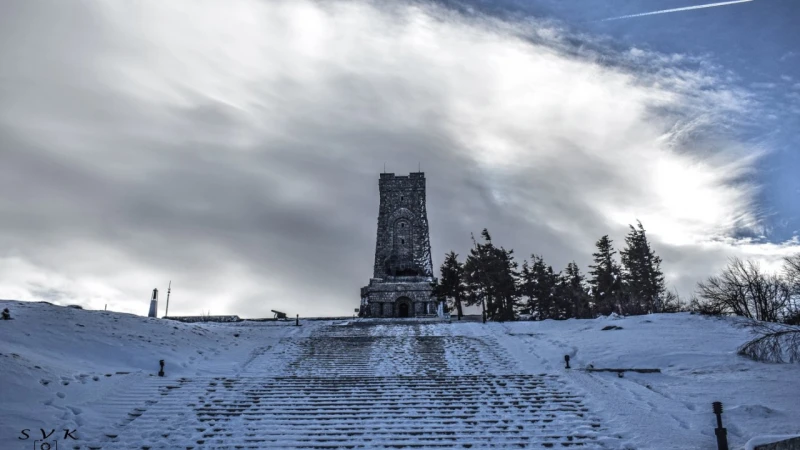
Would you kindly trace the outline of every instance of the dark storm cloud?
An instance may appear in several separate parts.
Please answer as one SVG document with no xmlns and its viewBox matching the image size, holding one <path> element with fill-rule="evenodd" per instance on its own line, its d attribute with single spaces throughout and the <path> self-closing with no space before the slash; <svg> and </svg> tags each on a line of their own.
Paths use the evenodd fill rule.
<svg viewBox="0 0 800 450">
<path fill-rule="evenodd" d="M 516 25 L 460 17 L 435 8 L 396 6 L 390 13 L 365 2 L 239 2 L 224 6 L 216 3 L 122 4 L 86 3 L 78 11 L 61 4 L 23 2 L 0 5 L 0 55 L 16 63 L 0 68 L 0 210 L 4 218 L 0 231 L 1 297 L 50 298 L 55 291 L 63 301 L 144 313 L 150 289 L 173 279 L 173 314 L 194 314 L 204 311 L 259 316 L 276 309 L 308 315 L 350 313 L 371 273 L 378 207 L 377 180 L 381 170 L 403 174 L 421 168 L 426 172 L 434 264 L 450 249 L 466 256 L 472 234 L 488 226 L 498 244 L 515 249 L 520 259 L 540 253 L 558 269 L 574 259 L 585 268 L 595 240 L 607 232 L 620 241 L 627 224 L 642 218 L 682 292 L 737 248 L 705 249 L 707 240 L 732 230 L 730 217 L 750 217 L 751 186 L 731 182 L 749 169 L 749 159 L 688 154 L 678 138 L 703 131 L 691 114 L 728 114 L 745 102 L 734 91 L 700 92 L 712 75 L 682 70 L 650 71 L 646 77 L 580 57 L 560 30 L 533 26 L 539 40 L 522 39 Z M 654 68 L 661 56 L 639 54 Z"/>
</svg>

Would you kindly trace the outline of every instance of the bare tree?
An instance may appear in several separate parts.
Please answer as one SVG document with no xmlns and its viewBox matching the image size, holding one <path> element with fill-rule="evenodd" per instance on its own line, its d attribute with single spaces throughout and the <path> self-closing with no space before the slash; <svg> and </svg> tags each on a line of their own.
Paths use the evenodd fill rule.
<svg viewBox="0 0 800 450">
<path fill-rule="evenodd" d="M 793 363 L 800 362 L 800 327 L 764 322 L 752 321 L 743 325 L 749 327 L 760 336 L 741 346 L 738 351 L 740 355 L 748 357 L 757 361 L 780 363 L 788 362 Z"/>
<path fill-rule="evenodd" d="M 793 256 L 785 258 L 784 263 L 784 277 L 789 288 L 791 297 L 785 316 L 784 321 L 789 324 L 800 325 L 800 253 Z"/>
<path fill-rule="evenodd" d="M 666 291 L 663 297 L 660 301 L 660 312 L 667 313 L 675 313 L 685 311 L 688 305 L 683 301 L 678 293 L 674 291 Z"/>
<path fill-rule="evenodd" d="M 794 295 L 800 294 L 800 253 L 790 257 L 786 257 L 784 260 L 784 275 L 793 292 Z"/>
<path fill-rule="evenodd" d="M 696 306 L 700 307 L 701 312 L 705 310 L 713 313 L 737 315 L 761 321 L 777 322 L 785 316 L 787 309 L 791 304 L 792 297 L 789 284 L 779 275 L 765 273 L 758 264 L 752 261 L 743 261 L 737 258 L 731 258 L 728 265 L 719 276 L 711 276 L 707 281 L 698 283 L 698 295 L 700 299 Z"/>
</svg>

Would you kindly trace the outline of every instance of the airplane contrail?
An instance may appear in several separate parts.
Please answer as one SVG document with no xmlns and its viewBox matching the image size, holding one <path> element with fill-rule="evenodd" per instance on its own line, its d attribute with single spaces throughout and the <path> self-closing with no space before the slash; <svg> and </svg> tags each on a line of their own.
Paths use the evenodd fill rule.
<svg viewBox="0 0 800 450">
<path fill-rule="evenodd" d="M 653 15 L 684 11 L 707 8 L 730 5 L 734 4 L 750 2 L 755 0 L 734 0 L 730 1 L 684 7 L 662 10 L 644 13 L 628 15 L 603 19 L 600 21 L 607 21 L 631 18 Z"/>
</svg>

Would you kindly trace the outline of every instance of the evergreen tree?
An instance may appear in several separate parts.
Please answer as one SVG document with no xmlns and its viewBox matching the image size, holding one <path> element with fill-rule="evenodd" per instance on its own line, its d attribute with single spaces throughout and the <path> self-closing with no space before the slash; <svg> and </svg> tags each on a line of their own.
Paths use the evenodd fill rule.
<svg viewBox="0 0 800 450">
<path fill-rule="evenodd" d="M 663 273 L 660 268 L 661 260 L 650 247 L 646 234 L 640 221 L 637 229 L 630 225 L 630 232 L 625 238 L 626 248 L 620 252 L 623 279 L 626 295 L 626 314 L 643 314 L 661 311 L 663 298 L 666 290 Z"/>
<path fill-rule="evenodd" d="M 591 299 L 587 291 L 587 287 L 584 278 L 575 262 L 571 262 L 567 266 L 563 273 L 559 274 L 556 298 L 558 302 L 558 308 L 559 314 L 565 318 L 588 318 L 592 317 L 592 313 L 590 305 Z"/>
<path fill-rule="evenodd" d="M 518 265 L 513 258 L 513 251 L 495 247 L 493 262 L 495 264 L 493 272 L 493 280 L 494 296 L 496 300 L 497 309 L 495 317 L 497 320 L 504 321 L 514 320 L 516 316 L 516 309 L 518 301 L 518 294 L 519 290 L 517 281 L 518 277 L 517 269 Z"/>
<path fill-rule="evenodd" d="M 526 306 L 530 313 L 540 320 L 557 317 L 556 306 L 557 301 L 555 297 L 558 280 L 558 276 L 554 273 L 552 267 L 545 264 L 542 257 L 536 255 L 532 255 L 530 265 L 526 260 L 523 264 L 521 275 L 521 283 L 520 290 L 526 298 Z"/>
<path fill-rule="evenodd" d="M 589 266 L 592 270 L 589 272 L 591 276 L 589 283 L 592 289 L 592 295 L 593 305 L 596 313 L 602 315 L 607 315 L 619 309 L 619 303 L 622 297 L 622 286 L 621 271 L 619 266 L 613 257 L 616 252 L 612 246 L 613 241 L 606 235 L 596 242 L 597 252 L 593 256 L 595 264 Z"/>
<path fill-rule="evenodd" d="M 519 275 L 519 292 L 520 296 L 524 297 L 523 307 L 522 311 L 526 314 L 535 315 L 537 310 L 536 300 L 535 302 L 536 294 L 534 290 L 536 284 L 534 275 L 532 269 L 527 260 L 524 260 Z"/>
<path fill-rule="evenodd" d="M 434 288 L 434 295 L 442 301 L 446 301 L 449 307 L 456 309 L 459 321 L 463 316 L 462 302 L 465 300 L 466 287 L 465 282 L 464 265 L 458 261 L 458 255 L 451 251 L 446 256 L 443 264 L 440 269 L 440 277 L 439 282 Z"/>
<path fill-rule="evenodd" d="M 480 304 L 482 307 L 484 320 L 512 320 L 515 315 L 514 308 L 517 296 L 516 275 L 517 263 L 513 261 L 513 250 L 506 250 L 493 245 L 488 230 L 484 229 L 481 234 L 484 239 L 484 243 L 477 243 L 473 237 L 473 247 L 464 264 L 464 268 L 466 289 L 465 304 L 469 306 Z"/>
<path fill-rule="evenodd" d="M 486 322 L 487 318 L 487 306 L 491 311 L 492 295 L 488 269 L 488 262 L 491 253 L 490 249 L 493 248 L 488 230 L 484 229 L 482 235 L 486 242 L 482 244 L 477 242 L 472 235 L 473 246 L 464 264 L 466 291 L 465 302 L 466 306 L 481 305 L 483 321 Z"/>
</svg>

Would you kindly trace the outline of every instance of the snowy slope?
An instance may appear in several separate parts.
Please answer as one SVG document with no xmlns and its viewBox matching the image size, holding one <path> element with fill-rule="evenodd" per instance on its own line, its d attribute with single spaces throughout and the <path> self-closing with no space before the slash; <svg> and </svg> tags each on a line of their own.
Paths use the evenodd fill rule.
<svg viewBox="0 0 800 450">
<path fill-rule="evenodd" d="M 620 318 L 614 317 L 586 320 L 550 321 L 498 325 L 522 341 L 516 352 L 521 360 L 530 354 L 529 362 L 546 361 L 546 369 L 566 374 L 574 386 L 585 394 L 589 405 L 625 436 L 634 448 L 669 449 L 717 448 L 714 435 L 715 419 L 711 407 L 712 401 L 722 401 L 724 406 L 723 422 L 727 429 L 731 448 L 742 448 L 751 437 L 767 434 L 780 435 L 800 433 L 800 366 L 758 363 L 736 355 L 737 347 L 750 339 L 750 332 L 734 325 L 741 320 L 730 318 L 715 318 L 679 313 Z M 577 370 L 591 364 L 596 368 L 660 368 L 661 374 L 626 373 L 622 379 L 614 373 L 590 373 Z M 564 370 L 563 357 L 570 354 L 572 370 Z M 616 325 L 623 329 L 602 331 L 606 325 Z"/>
<path fill-rule="evenodd" d="M 131 411 L 134 402 L 167 390 L 166 383 L 223 377 L 227 380 L 243 379 L 254 390 L 256 377 L 313 377 L 332 376 L 359 377 L 403 377 L 421 373 L 466 379 L 483 374 L 488 377 L 541 374 L 569 393 L 578 395 L 593 417 L 598 417 L 617 448 L 664 449 L 715 448 L 710 402 L 718 400 L 725 404 L 724 418 L 733 448 L 742 448 L 748 439 L 763 434 L 785 435 L 800 434 L 800 366 L 755 363 L 735 355 L 736 348 L 749 338 L 747 331 L 733 326 L 736 321 L 683 314 L 541 322 L 421 324 L 415 327 L 335 321 L 306 322 L 301 328 L 288 323 L 187 324 L 103 311 L 84 311 L 44 304 L 0 301 L 0 308 L 9 307 L 15 320 L 0 323 L 0 449 L 30 448 L 18 440 L 20 429 L 65 428 L 84 430 L 104 430 Z M 578 370 L 590 364 L 598 368 L 661 368 L 662 374 L 626 374 L 623 379 L 608 373 L 590 373 Z M 157 427 L 160 419 L 152 411 L 134 422 Z M 157 377 L 158 359 L 166 359 L 167 378 Z M 570 354 L 572 370 L 563 368 L 563 355 Z M 601 331 L 608 324 L 620 326 L 620 330 Z M 224 401 L 241 398 L 233 392 Z M 459 386 L 447 385 L 456 394 Z"/>
<path fill-rule="evenodd" d="M 40 303 L 0 301 L 0 309 L 8 307 L 14 320 L 0 322 L 0 445 L 0 449 L 16 449 L 19 445 L 20 429 L 76 429 L 98 420 L 92 410 L 84 407 L 150 379 L 159 372 L 159 359 L 164 359 L 166 372 L 170 378 L 235 371 L 255 347 L 295 330 L 286 323 L 260 323 L 257 332 L 246 326 L 210 324 L 187 324 L 120 313 L 81 310 Z"/>
</svg>

